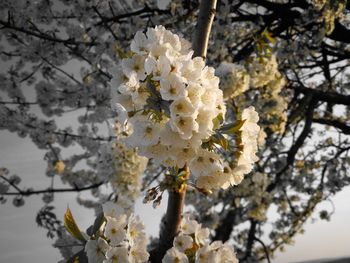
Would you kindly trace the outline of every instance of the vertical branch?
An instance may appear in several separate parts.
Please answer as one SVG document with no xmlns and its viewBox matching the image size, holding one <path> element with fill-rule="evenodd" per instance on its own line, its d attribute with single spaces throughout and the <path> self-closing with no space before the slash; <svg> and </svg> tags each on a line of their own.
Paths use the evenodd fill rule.
<svg viewBox="0 0 350 263">
<path fill-rule="evenodd" d="M 181 224 L 183 209 L 185 202 L 186 187 L 178 191 L 169 189 L 169 194 L 167 210 L 162 222 L 158 246 L 150 252 L 150 259 L 152 263 L 160 263 L 167 250 L 172 247 L 174 237 L 178 234 Z M 200 9 L 194 37 L 192 45 L 194 52 L 193 58 L 198 56 L 206 58 L 208 42 L 213 20 L 215 15 L 216 6 L 217 0 L 202 0 L 200 4 Z M 190 172 L 187 166 L 185 166 L 186 176 L 189 178 Z"/>
<path fill-rule="evenodd" d="M 194 52 L 193 58 L 199 56 L 205 59 L 207 54 L 207 49 L 210 33 L 216 10 L 217 0 L 202 0 L 200 4 L 200 9 L 192 45 Z"/>
<path fill-rule="evenodd" d="M 180 229 L 183 211 L 183 208 L 185 203 L 186 185 L 182 185 L 180 188 L 176 187 L 173 189 L 168 189 L 169 194 L 168 199 L 167 210 L 162 220 L 160 231 L 159 240 L 156 248 L 150 252 L 150 261 L 153 263 L 160 263 L 165 254 L 168 249 L 172 247 L 174 238 L 178 233 Z M 183 170 L 185 173 L 183 180 L 187 180 L 189 178 L 190 172 L 187 164 Z"/>
<path fill-rule="evenodd" d="M 255 220 L 251 220 L 250 223 L 251 223 L 250 228 L 248 235 L 246 250 L 246 254 L 244 258 L 244 259 L 248 259 L 251 256 L 253 247 L 254 246 L 255 236 L 256 229 L 257 225 L 257 222 Z"/>
<path fill-rule="evenodd" d="M 237 209 L 235 208 L 234 210 L 230 210 L 224 218 L 220 220 L 220 222 L 215 230 L 215 235 L 213 239 L 214 240 L 219 240 L 223 242 L 225 242 L 229 239 L 232 232 L 235 221 L 236 213 L 237 213 Z"/>
</svg>

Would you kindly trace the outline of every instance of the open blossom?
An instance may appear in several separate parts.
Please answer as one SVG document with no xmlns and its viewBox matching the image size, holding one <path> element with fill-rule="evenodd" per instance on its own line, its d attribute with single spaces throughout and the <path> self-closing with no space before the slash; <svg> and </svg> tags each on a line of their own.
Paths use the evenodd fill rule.
<svg viewBox="0 0 350 263">
<path fill-rule="evenodd" d="M 113 202 L 109 201 L 110 202 L 107 202 L 102 205 L 104 216 L 107 217 L 116 218 L 123 214 L 124 214 L 124 208 L 117 204 Z"/>
<path fill-rule="evenodd" d="M 85 246 L 85 251 L 88 257 L 89 262 L 104 263 L 124 262 L 127 263 L 144 263 L 148 261 L 149 255 L 147 251 L 147 239 L 144 226 L 139 217 L 133 214 L 127 215 L 119 205 L 112 202 L 108 202 L 103 205 L 103 211 L 106 222 L 102 224 L 99 230 L 96 234 L 99 238 L 95 239 L 90 239 Z"/>
<path fill-rule="evenodd" d="M 93 239 L 88 240 L 86 244 L 85 245 L 85 249 L 84 249 L 87 255 L 89 262 L 90 263 L 98 263 L 102 262 L 105 258 L 105 254 L 107 250 L 109 247 L 108 243 L 103 239 L 101 238 L 96 239 L 98 240 L 91 240 Z"/>
<path fill-rule="evenodd" d="M 108 251 L 106 253 L 106 257 L 107 259 L 103 261 L 103 263 L 107 263 L 124 262 L 128 262 L 128 248 L 124 246 L 120 246 L 122 247 L 110 247 Z"/>
<path fill-rule="evenodd" d="M 174 247 L 176 247 L 179 251 L 183 252 L 188 249 L 192 247 L 193 245 L 193 241 L 192 237 L 191 237 L 187 235 L 179 235 L 174 238 L 174 243 L 173 241 Z"/>
<path fill-rule="evenodd" d="M 149 257 L 149 254 L 146 249 L 146 244 L 141 243 L 137 243 L 137 244 L 131 247 L 129 253 L 129 262 L 132 263 L 136 263 L 147 262 Z"/>
<path fill-rule="evenodd" d="M 238 261 L 234 252 L 231 246 L 227 244 L 223 244 L 219 241 L 216 241 L 211 244 L 207 244 L 202 247 L 197 251 L 196 256 L 196 263 L 218 263 L 223 262 L 238 263 Z"/>
<path fill-rule="evenodd" d="M 115 246 L 122 242 L 125 239 L 126 235 L 125 227 L 126 225 L 126 215 L 122 215 L 117 218 L 107 218 L 107 223 L 105 229 L 104 234 L 109 241 L 110 239 L 110 243 Z"/>
<path fill-rule="evenodd" d="M 201 149 L 197 154 L 195 158 L 191 161 L 190 165 L 192 173 L 197 177 L 202 176 L 204 176 L 216 171 L 217 170 L 222 170 L 222 166 L 220 162 L 220 156 L 216 153 Z"/>
<path fill-rule="evenodd" d="M 203 228 L 197 221 L 190 218 L 190 215 L 186 214 L 181 225 L 179 234 L 174 238 L 173 247 L 168 250 L 162 261 L 163 263 L 178 262 L 190 262 L 189 259 L 194 256 L 195 261 L 190 261 L 192 262 L 201 263 L 221 263 L 223 262 L 238 263 L 235 253 L 231 245 L 217 241 L 210 244 L 209 241 L 209 229 Z"/>
<path fill-rule="evenodd" d="M 159 123 L 155 123 L 151 120 L 149 120 L 143 116 L 139 116 L 131 119 L 130 118 L 130 123 L 134 124 L 133 125 L 133 132 L 126 140 L 126 144 L 131 147 L 138 147 L 144 146 L 155 145 L 159 141 L 160 131 L 159 129 L 161 128 Z"/>
<path fill-rule="evenodd" d="M 189 261 L 188 256 L 187 258 L 186 254 L 185 254 L 174 247 L 170 249 L 166 252 L 166 253 L 162 261 L 162 263 L 188 263 Z"/>
<path fill-rule="evenodd" d="M 129 218 L 127 230 L 127 237 L 130 243 L 135 244 L 143 242 L 147 239 L 146 238 L 144 231 L 144 226 L 139 217 L 134 215 L 131 215 Z"/>
</svg>

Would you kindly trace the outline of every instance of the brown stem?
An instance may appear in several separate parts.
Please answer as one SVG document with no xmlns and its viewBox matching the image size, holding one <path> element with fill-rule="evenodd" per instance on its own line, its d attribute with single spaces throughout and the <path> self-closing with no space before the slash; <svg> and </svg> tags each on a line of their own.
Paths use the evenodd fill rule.
<svg viewBox="0 0 350 263">
<path fill-rule="evenodd" d="M 200 9 L 192 45 L 194 52 L 193 58 L 199 56 L 205 59 L 206 57 L 208 44 L 210 33 L 216 10 L 217 0 L 202 0 L 200 4 Z"/>
<path fill-rule="evenodd" d="M 253 220 L 252 219 L 250 223 L 251 223 L 248 235 L 247 245 L 246 254 L 244 258 L 245 259 L 249 259 L 249 258 L 251 255 L 254 244 L 255 238 L 255 234 L 257 226 L 257 222 Z"/>
<path fill-rule="evenodd" d="M 180 229 L 182 217 L 183 209 L 185 203 L 186 185 L 182 185 L 180 192 L 178 187 L 168 190 L 169 194 L 168 199 L 167 210 L 165 215 L 162 220 L 160 231 L 159 241 L 156 248 L 150 252 L 150 259 L 152 263 L 160 263 L 165 254 L 168 249 L 172 247 L 174 238 L 178 233 Z M 184 180 L 188 180 L 190 173 L 188 166 L 184 166 L 186 167 L 181 171 L 186 173 L 184 175 Z"/>
<path fill-rule="evenodd" d="M 185 201 L 186 188 L 182 190 L 184 191 L 178 192 L 169 190 L 169 194 L 166 214 L 165 215 L 162 221 L 158 246 L 155 250 L 151 251 L 150 255 L 150 259 L 152 263 L 160 263 L 165 254 L 167 250 L 173 246 L 173 239 L 178 233 L 180 229 L 182 218 L 183 209 Z"/>
</svg>

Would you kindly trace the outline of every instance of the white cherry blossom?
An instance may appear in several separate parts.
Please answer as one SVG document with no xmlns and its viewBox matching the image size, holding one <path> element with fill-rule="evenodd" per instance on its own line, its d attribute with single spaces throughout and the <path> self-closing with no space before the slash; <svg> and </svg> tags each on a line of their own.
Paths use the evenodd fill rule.
<svg viewBox="0 0 350 263">
<path fill-rule="evenodd" d="M 125 226 L 127 225 L 126 218 L 127 220 L 125 213 L 117 218 L 107 217 L 107 221 L 105 229 L 104 234 L 109 241 L 110 239 L 110 243 L 115 246 L 119 244 L 125 239 L 126 235 Z"/>
<path fill-rule="evenodd" d="M 186 235 L 179 235 L 175 237 L 173 242 L 173 246 L 177 249 L 182 252 L 186 251 L 188 249 L 192 248 L 193 244 L 193 240 L 190 236 Z"/>
<path fill-rule="evenodd" d="M 101 238 L 96 239 L 98 240 L 93 240 L 91 239 L 86 242 L 84 250 L 86 252 L 89 262 L 94 263 L 98 263 L 102 262 L 105 258 L 105 254 L 109 247 L 108 243 L 103 239 Z"/>
<path fill-rule="evenodd" d="M 170 249 L 166 252 L 166 253 L 163 259 L 162 258 L 162 263 L 187 263 L 189 262 L 188 258 L 185 254 L 174 247 Z"/>
<path fill-rule="evenodd" d="M 106 254 L 106 258 L 108 258 L 102 262 L 104 263 L 113 263 L 118 262 L 129 263 L 128 252 L 128 248 L 124 246 L 120 246 L 122 247 L 111 247 L 107 250 Z"/>
</svg>

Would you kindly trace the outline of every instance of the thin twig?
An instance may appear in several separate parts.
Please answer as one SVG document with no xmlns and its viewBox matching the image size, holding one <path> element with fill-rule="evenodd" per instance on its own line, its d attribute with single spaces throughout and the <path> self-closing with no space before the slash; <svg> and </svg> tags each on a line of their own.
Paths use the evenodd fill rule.
<svg viewBox="0 0 350 263">
<path fill-rule="evenodd" d="M 19 192 L 10 192 L 4 193 L 1 195 L 8 196 L 18 195 L 27 196 L 36 195 L 40 194 L 49 193 L 54 193 L 73 192 L 79 192 L 93 189 L 97 188 L 103 184 L 104 184 L 104 182 L 100 182 L 92 185 L 79 188 L 80 187 L 68 188 L 51 188 L 43 190 L 23 190 L 12 184 L 11 185 Z M 0 177 L 4 179 L 7 181 L 3 176 Z"/>
</svg>

